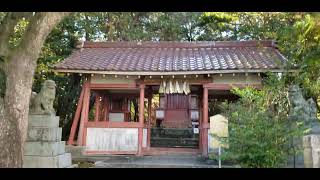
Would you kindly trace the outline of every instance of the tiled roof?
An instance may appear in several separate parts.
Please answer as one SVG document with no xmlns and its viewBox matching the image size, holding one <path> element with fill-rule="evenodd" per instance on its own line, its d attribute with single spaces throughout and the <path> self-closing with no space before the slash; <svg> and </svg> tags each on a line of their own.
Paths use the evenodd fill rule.
<svg viewBox="0 0 320 180">
<path fill-rule="evenodd" d="M 273 41 L 222 41 L 220 42 L 129 42 L 85 42 L 82 49 L 78 49 L 71 54 L 68 58 L 54 66 L 55 70 L 61 72 L 99 72 L 120 74 L 141 73 L 141 75 L 169 73 L 182 73 L 189 74 L 202 73 L 234 72 L 254 72 L 277 71 L 281 70 L 286 61 L 285 57 L 279 52 L 275 46 Z"/>
</svg>

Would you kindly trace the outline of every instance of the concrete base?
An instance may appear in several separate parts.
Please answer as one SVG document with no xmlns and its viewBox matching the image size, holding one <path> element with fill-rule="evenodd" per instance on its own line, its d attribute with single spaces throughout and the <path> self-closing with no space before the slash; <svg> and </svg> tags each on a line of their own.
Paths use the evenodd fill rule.
<svg viewBox="0 0 320 180">
<path fill-rule="evenodd" d="M 26 168 L 64 168 L 72 166 L 71 155 L 70 153 L 65 153 L 63 154 L 52 157 L 31 156 L 24 156 L 24 162 L 23 167 Z"/>
</svg>

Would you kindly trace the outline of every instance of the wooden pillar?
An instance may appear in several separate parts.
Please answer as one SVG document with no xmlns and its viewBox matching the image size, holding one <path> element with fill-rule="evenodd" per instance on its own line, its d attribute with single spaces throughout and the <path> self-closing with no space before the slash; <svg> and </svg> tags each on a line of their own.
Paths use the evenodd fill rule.
<svg viewBox="0 0 320 180">
<path fill-rule="evenodd" d="M 106 95 L 104 95 L 104 105 L 103 103 L 104 109 L 104 116 L 103 114 L 104 118 L 103 116 L 103 121 L 108 121 L 109 107 L 109 97 Z"/>
<path fill-rule="evenodd" d="M 207 155 L 208 157 L 208 130 L 209 126 L 208 119 L 208 89 L 207 87 L 203 87 L 203 105 L 202 128 L 202 134 L 201 138 L 202 144 L 202 155 L 206 157 Z"/>
<path fill-rule="evenodd" d="M 144 102 L 145 90 L 145 86 L 144 84 L 140 84 L 140 90 L 139 107 L 139 123 L 140 125 L 138 131 L 138 156 L 142 156 L 143 155 L 142 151 L 143 135 L 144 119 Z"/>
<path fill-rule="evenodd" d="M 88 80 L 84 83 L 83 88 L 85 89 L 84 94 L 83 105 L 81 113 L 81 117 L 79 130 L 77 143 L 79 146 L 83 146 L 84 144 L 84 139 L 87 137 L 84 137 L 85 127 L 84 127 L 86 122 L 88 121 L 89 108 L 90 94 L 89 80 Z"/>
<path fill-rule="evenodd" d="M 68 145 L 73 145 L 74 143 L 74 139 L 77 127 L 78 127 L 79 123 L 81 110 L 83 105 L 83 97 L 85 89 L 86 88 L 82 88 L 80 96 L 77 104 L 77 108 L 75 114 L 72 124 L 69 137 L 68 141 Z"/>
<path fill-rule="evenodd" d="M 152 104 L 152 91 L 150 88 L 149 92 L 148 101 L 148 128 L 147 133 L 148 131 L 147 138 L 147 149 L 150 149 L 151 133 L 151 120 Z"/>
<path fill-rule="evenodd" d="M 97 122 L 99 121 L 100 109 L 101 102 L 100 101 L 100 95 L 101 94 L 97 93 L 95 99 L 95 117 L 94 121 Z"/>
</svg>

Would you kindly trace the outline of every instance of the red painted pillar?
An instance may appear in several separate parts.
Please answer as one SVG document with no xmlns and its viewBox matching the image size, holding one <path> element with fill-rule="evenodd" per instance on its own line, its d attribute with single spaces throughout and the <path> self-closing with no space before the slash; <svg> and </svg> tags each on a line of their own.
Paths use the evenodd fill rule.
<svg viewBox="0 0 320 180">
<path fill-rule="evenodd" d="M 147 148 L 150 149 L 151 129 L 151 119 L 152 103 L 152 92 L 150 89 L 150 93 L 148 99 L 148 128 L 147 132 L 148 130 L 147 139 Z"/>
<path fill-rule="evenodd" d="M 208 89 L 207 87 L 203 87 L 203 107 L 202 130 L 202 139 L 201 137 L 202 145 L 202 155 L 204 156 L 208 156 L 208 130 L 209 126 L 208 119 Z"/>
<path fill-rule="evenodd" d="M 142 156 L 143 155 L 142 151 L 143 135 L 144 118 L 144 102 L 145 90 L 145 86 L 144 84 L 140 84 L 140 90 L 139 107 L 139 123 L 140 125 L 138 131 L 138 156 Z"/>
<path fill-rule="evenodd" d="M 89 109 L 90 93 L 89 80 L 88 80 L 84 83 L 83 87 L 85 90 L 84 92 L 83 105 L 81 113 L 81 117 L 79 131 L 78 135 L 77 144 L 80 146 L 84 145 L 84 139 L 87 137 L 84 137 L 85 125 L 85 124 L 88 120 Z"/>
<path fill-rule="evenodd" d="M 73 145 L 74 143 L 74 139 L 77 127 L 78 127 L 79 123 L 81 110 L 83 105 L 83 100 L 84 90 L 86 89 L 82 88 L 80 96 L 78 102 L 76 111 L 72 124 L 68 141 L 68 145 Z"/>
<path fill-rule="evenodd" d="M 93 121 L 98 122 L 99 121 L 100 109 L 101 102 L 100 101 L 100 95 L 101 94 L 97 93 L 95 99 L 95 120 Z"/>
<path fill-rule="evenodd" d="M 103 121 L 108 121 L 109 107 L 109 96 L 105 95 L 104 98 L 104 116 Z"/>
</svg>

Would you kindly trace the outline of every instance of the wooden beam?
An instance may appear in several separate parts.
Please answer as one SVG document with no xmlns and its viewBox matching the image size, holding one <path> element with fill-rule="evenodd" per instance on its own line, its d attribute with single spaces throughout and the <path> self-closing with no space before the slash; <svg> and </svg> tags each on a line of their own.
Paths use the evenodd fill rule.
<svg viewBox="0 0 320 180">
<path fill-rule="evenodd" d="M 181 79 L 181 81 L 183 81 L 187 80 L 190 85 L 202 85 L 208 83 L 212 83 L 212 79 L 205 78 L 201 79 L 196 79 L 188 78 L 186 79 Z M 142 83 L 146 85 L 160 85 L 160 83 L 164 80 L 162 79 L 157 79 L 155 78 L 153 79 L 138 80 L 136 81 L 138 84 Z M 178 78 L 177 80 L 179 80 Z"/>
<path fill-rule="evenodd" d="M 74 141 L 76 130 L 78 126 L 80 118 L 80 114 L 83 104 L 83 99 L 85 88 L 82 88 L 80 96 L 78 101 L 77 106 L 76 112 L 73 120 L 68 141 L 68 145 L 73 145 L 74 143 Z"/>
<path fill-rule="evenodd" d="M 261 89 L 262 88 L 262 84 L 246 84 L 240 83 L 232 84 L 216 83 L 206 83 L 208 84 L 204 84 L 203 87 L 205 87 L 211 90 L 229 90 L 233 88 L 233 87 L 244 88 L 249 86 L 257 89 Z"/>
<path fill-rule="evenodd" d="M 114 122 L 110 121 L 106 122 L 105 121 L 102 121 L 98 122 L 87 122 L 85 123 L 85 127 L 92 128 L 141 128 L 141 124 L 138 122 Z"/>
<path fill-rule="evenodd" d="M 85 88 L 83 99 L 83 104 L 81 114 L 81 118 L 79 130 L 78 137 L 77 145 L 82 146 L 84 142 L 84 127 L 85 129 L 84 125 L 88 120 L 89 106 L 90 94 L 90 90 L 89 81 L 86 81 L 83 86 L 84 90 Z"/>
<path fill-rule="evenodd" d="M 135 84 L 95 84 L 91 83 L 90 86 L 91 89 L 138 89 L 137 85 Z"/>
</svg>

